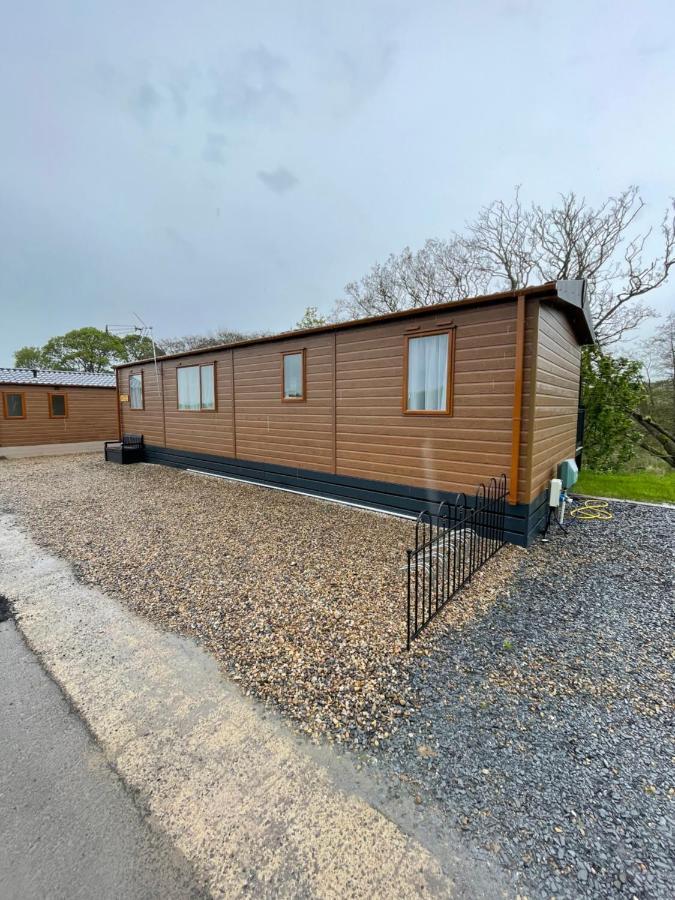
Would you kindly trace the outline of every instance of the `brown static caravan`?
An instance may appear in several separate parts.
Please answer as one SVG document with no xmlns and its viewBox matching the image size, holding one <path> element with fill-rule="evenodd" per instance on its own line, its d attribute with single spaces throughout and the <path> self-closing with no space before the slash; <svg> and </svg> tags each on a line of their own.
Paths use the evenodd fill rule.
<svg viewBox="0 0 675 900">
<path fill-rule="evenodd" d="M 0 447 L 15 447 L 110 440 L 115 439 L 118 433 L 117 401 L 114 376 L 110 374 L 95 374 L 29 369 L 0 368 Z"/>
<path fill-rule="evenodd" d="M 560 461 L 576 456 L 581 346 L 594 341 L 583 281 L 562 281 L 531 288 L 263 338 L 121 366 L 117 372 L 122 432 L 143 434 L 148 461 L 246 479 L 411 515 L 433 502 L 475 492 L 477 484 L 506 472 L 509 488 L 507 538 L 525 545 L 544 522 L 548 483 Z"/>
</svg>

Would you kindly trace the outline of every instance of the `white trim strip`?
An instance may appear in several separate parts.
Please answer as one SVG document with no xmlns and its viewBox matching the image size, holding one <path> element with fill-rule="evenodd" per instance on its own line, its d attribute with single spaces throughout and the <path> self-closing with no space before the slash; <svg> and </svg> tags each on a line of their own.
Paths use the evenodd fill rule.
<svg viewBox="0 0 675 900">
<path fill-rule="evenodd" d="M 281 491 L 307 497 L 316 500 L 364 510 L 379 515 L 414 520 L 416 519 L 416 515 L 383 510 L 354 502 L 314 494 L 296 489 L 270 484 L 235 476 L 228 476 L 189 468 L 185 470 L 188 474 L 197 475 L 244 483 L 263 488 Z"/>
</svg>

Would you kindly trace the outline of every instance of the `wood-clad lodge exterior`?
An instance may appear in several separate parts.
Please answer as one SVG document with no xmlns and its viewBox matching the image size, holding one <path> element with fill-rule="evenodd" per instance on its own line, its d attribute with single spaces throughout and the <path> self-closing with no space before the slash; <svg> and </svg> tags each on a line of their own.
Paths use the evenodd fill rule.
<svg viewBox="0 0 675 900">
<path fill-rule="evenodd" d="M 17 447 L 112 440 L 117 436 L 119 427 L 114 375 L 23 369 L 0 369 L 0 456 L 2 447 Z"/>
<path fill-rule="evenodd" d="M 508 539 L 526 545 L 543 521 L 548 483 L 560 461 L 575 456 L 581 345 L 594 341 L 583 282 L 563 282 L 247 341 L 120 366 L 117 371 L 121 432 L 144 434 L 147 461 L 242 478 L 412 515 L 433 502 L 475 492 L 477 484 L 505 472 L 509 483 Z"/>
</svg>

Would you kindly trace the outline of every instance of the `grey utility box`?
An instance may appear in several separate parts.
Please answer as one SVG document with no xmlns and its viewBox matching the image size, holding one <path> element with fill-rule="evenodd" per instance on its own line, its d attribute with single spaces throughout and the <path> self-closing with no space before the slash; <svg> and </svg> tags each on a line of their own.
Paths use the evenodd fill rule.
<svg viewBox="0 0 675 900">
<path fill-rule="evenodd" d="M 571 458 L 563 461 L 558 465 L 558 478 L 562 481 L 562 485 L 565 490 L 569 490 L 578 481 L 578 468 L 575 459 Z"/>
</svg>

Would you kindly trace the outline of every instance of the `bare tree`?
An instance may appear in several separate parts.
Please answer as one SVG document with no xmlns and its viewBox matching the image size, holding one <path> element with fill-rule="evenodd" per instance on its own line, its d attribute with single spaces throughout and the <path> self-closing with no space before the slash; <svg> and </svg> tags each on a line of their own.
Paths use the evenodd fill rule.
<svg viewBox="0 0 675 900">
<path fill-rule="evenodd" d="M 474 294 L 502 290 L 516 290 L 533 283 L 564 279 L 588 279 L 592 313 L 599 343 L 605 347 L 615 344 L 654 312 L 643 302 L 646 295 L 663 285 L 675 260 L 675 200 L 661 221 L 662 253 L 644 258 L 653 229 L 640 230 L 636 221 L 646 205 L 634 186 L 594 208 L 573 192 L 562 195 L 557 203 L 547 209 L 539 205 L 524 206 L 517 188 L 512 202 L 496 201 L 480 210 L 475 220 L 467 224 L 464 234 L 454 234 L 448 239 L 428 240 L 417 253 L 406 247 L 399 255 L 392 254 L 384 264 L 376 264 L 360 281 L 347 284 L 344 297 L 336 304 L 336 316 L 354 318 L 455 300 Z"/>
<path fill-rule="evenodd" d="M 467 224 L 467 236 L 460 239 L 465 246 L 469 260 L 475 269 L 482 274 L 487 285 L 498 284 L 500 288 L 514 290 L 527 286 L 536 264 L 537 255 L 535 222 L 537 209 L 524 209 L 520 199 L 520 189 L 516 187 L 514 200 L 509 205 L 499 200 L 480 210 L 475 221 Z"/>
<path fill-rule="evenodd" d="M 205 334 L 194 334 L 162 339 L 158 342 L 164 354 L 172 354 L 179 353 L 226 344 L 233 343 L 257 337 L 265 336 L 264 332 L 246 333 L 234 331 L 229 329 L 221 328 Z"/>
</svg>

